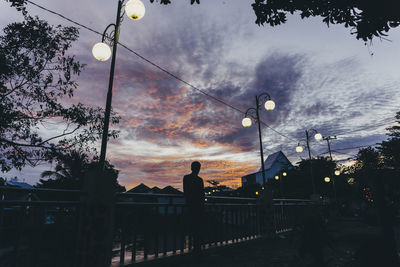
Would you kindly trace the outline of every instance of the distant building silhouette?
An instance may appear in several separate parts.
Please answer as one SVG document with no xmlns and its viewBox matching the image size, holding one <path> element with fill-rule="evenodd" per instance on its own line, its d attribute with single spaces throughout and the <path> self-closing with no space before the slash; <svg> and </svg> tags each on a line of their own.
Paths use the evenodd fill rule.
<svg viewBox="0 0 400 267">
<path fill-rule="evenodd" d="M 294 167 L 281 150 L 269 155 L 265 161 L 265 172 L 266 180 L 272 179 L 282 171 L 286 170 L 290 170 Z M 263 183 L 262 169 L 260 168 L 258 172 L 252 173 L 242 177 L 241 180 L 243 186 L 254 184 L 258 184 L 262 185 Z"/>
<path fill-rule="evenodd" d="M 179 190 L 171 186 L 167 186 L 161 189 L 159 187 L 155 186 L 152 188 L 151 188 L 146 185 L 142 183 L 137 186 L 125 192 L 128 193 L 139 193 L 158 194 L 174 194 L 181 195 L 184 193 Z"/>
<path fill-rule="evenodd" d="M 127 202 L 136 202 L 159 203 L 184 204 L 183 192 L 171 186 L 167 186 L 161 189 L 159 187 L 155 186 L 152 188 L 142 183 L 137 186 L 121 194 L 118 201 Z M 159 207 L 159 214 L 165 214 L 165 207 Z M 167 213 L 172 214 L 173 212 L 173 207 L 169 207 Z M 179 207 L 177 213 L 180 214 L 182 213 L 182 209 L 183 208 Z M 166 195 L 173 195 L 171 196 L 164 196 Z"/>
<path fill-rule="evenodd" d="M 151 191 L 150 187 L 146 186 L 146 185 L 142 183 L 137 186 L 125 192 L 128 193 L 149 193 L 150 189 Z"/>
</svg>

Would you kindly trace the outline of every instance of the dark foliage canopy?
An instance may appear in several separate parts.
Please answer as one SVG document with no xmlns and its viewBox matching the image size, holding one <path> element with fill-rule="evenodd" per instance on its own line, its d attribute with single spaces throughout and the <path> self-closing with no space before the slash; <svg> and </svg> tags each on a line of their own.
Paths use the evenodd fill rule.
<svg viewBox="0 0 400 267">
<path fill-rule="evenodd" d="M 400 12 L 398 12 L 399 0 L 366 0 L 362 1 L 358 0 L 255 0 L 252 5 L 256 18 L 255 23 L 259 25 L 269 24 L 271 26 L 276 26 L 287 22 L 287 14 L 298 14 L 302 19 L 310 17 L 322 17 L 322 21 L 328 25 L 333 24 L 342 24 L 347 28 L 351 28 L 351 34 L 355 34 L 357 39 L 361 39 L 365 41 L 371 40 L 375 37 L 385 37 L 390 29 L 400 25 Z M 171 0 L 160 0 L 160 4 L 170 4 Z M 199 4 L 200 0 L 190 0 L 191 5 L 195 3 Z M 152 4 L 154 0 L 149 0 Z"/>
<path fill-rule="evenodd" d="M 70 104 L 68 99 L 72 98 L 75 90 L 78 86 L 74 78 L 80 74 L 84 66 L 73 57 L 66 53 L 78 36 L 78 31 L 75 27 L 52 26 L 40 19 L 31 17 L 24 12 L 25 21 L 11 24 L 3 29 L 4 34 L 0 36 L 0 166 L 2 173 L 14 168 L 20 169 L 27 164 L 34 166 L 43 160 L 51 161 L 55 155 L 72 149 L 83 149 L 91 150 L 90 145 L 101 137 L 103 122 L 103 110 L 98 107 L 89 107 L 80 103 Z M 117 123 L 119 118 L 113 117 L 112 122 Z M 111 136 L 116 137 L 117 132 L 111 132 Z"/>
<path fill-rule="evenodd" d="M 83 188 L 84 178 L 87 171 L 92 168 L 98 168 L 96 159 L 91 159 L 84 151 L 73 150 L 68 153 L 58 155 L 57 159 L 57 163 L 54 169 L 42 172 L 41 177 L 47 179 L 40 179 L 40 180 L 36 187 L 41 188 L 62 189 L 75 190 L 79 190 Z M 115 192 L 122 192 L 126 191 L 124 186 L 121 186 L 117 181 L 119 170 L 115 169 L 113 165 L 106 161 L 104 167 L 110 178 Z"/>
<path fill-rule="evenodd" d="M 256 23 L 260 25 L 268 24 L 272 26 L 279 25 L 286 22 L 288 13 L 293 14 L 295 13 L 300 15 L 302 19 L 305 18 L 319 16 L 323 18 L 323 22 L 327 24 L 343 24 L 346 28 L 351 28 L 351 34 L 355 34 L 357 39 L 361 39 L 365 41 L 372 40 L 374 36 L 379 37 L 387 36 L 388 29 L 394 28 L 400 25 L 400 14 L 398 11 L 398 0 L 372 0 L 368 1 L 352 0 L 260 0 L 256 0 L 252 5 L 257 18 Z"/>
</svg>

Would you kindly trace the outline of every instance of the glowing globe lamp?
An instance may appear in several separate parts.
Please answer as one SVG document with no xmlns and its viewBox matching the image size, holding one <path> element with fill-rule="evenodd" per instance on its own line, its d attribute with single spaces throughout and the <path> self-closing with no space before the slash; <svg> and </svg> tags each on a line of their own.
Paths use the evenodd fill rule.
<svg viewBox="0 0 400 267">
<path fill-rule="evenodd" d="M 337 177 L 338 176 L 340 175 L 340 170 L 335 170 L 334 173 Z"/>
<path fill-rule="evenodd" d="M 303 147 L 299 145 L 296 147 L 296 152 L 298 153 L 302 153 L 303 151 Z"/>
<path fill-rule="evenodd" d="M 92 53 L 95 58 L 100 61 L 105 61 L 109 59 L 111 55 L 111 51 L 110 47 L 106 44 L 102 42 L 95 44 L 92 49 Z"/>
<path fill-rule="evenodd" d="M 282 173 L 283 176 L 287 176 L 287 173 L 285 172 Z"/>
<path fill-rule="evenodd" d="M 245 127 L 250 127 L 252 124 L 252 122 L 250 118 L 246 117 L 242 120 L 242 126 Z"/>
<path fill-rule="evenodd" d="M 314 137 L 317 141 L 318 141 L 322 140 L 323 136 L 322 138 L 322 134 L 318 133 L 316 133 Z"/>
<path fill-rule="evenodd" d="M 279 176 L 276 175 L 274 178 L 276 179 L 274 180 L 279 180 Z"/>
<path fill-rule="evenodd" d="M 330 182 L 330 177 L 325 177 L 324 180 L 327 184 L 328 183 Z"/>
<path fill-rule="evenodd" d="M 266 110 L 270 111 L 274 110 L 275 106 L 275 102 L 273 100 L 269 100 L 265 102 L 265 106 L 264 104 Z"/>
<path fill-rule="evenodd" d="M 143 3 L 139 0 L 130 0 L 126 3 L 125 8 L 125 12 L 128 17 L 134 20 L 138 20 L 144 17 L 145 13 L 145 7 Z"/>
</svg>

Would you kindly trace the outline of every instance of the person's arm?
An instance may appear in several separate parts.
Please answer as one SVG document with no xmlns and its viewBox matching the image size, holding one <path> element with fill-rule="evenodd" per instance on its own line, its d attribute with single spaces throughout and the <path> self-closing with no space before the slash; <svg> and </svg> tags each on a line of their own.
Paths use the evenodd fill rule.
<svg viewBox="0 0 400 267">
<path fill-rule="evenodd" d="M 205 199 L 205 195 L 204 184 L 203 179 L 201 179 L 200 188 L 200 194 L 201 202 L 204 206 Z"/>
<path fill-rule="evenodd" d="M 187 205 L 188 194 L 188 190 L 187 186 L 188 187 L 186 179 L 186 176 L 184 176 L 183 181 L 183 190 L 185 202 Z"/>
</svg>

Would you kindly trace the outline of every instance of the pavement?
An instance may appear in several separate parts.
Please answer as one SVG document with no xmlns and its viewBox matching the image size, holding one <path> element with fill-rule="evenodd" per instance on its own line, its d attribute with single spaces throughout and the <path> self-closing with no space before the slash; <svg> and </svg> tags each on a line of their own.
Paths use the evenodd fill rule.
<svg viewBox="0 0 400 267">
<path fill-rule="evenodd" d="M 345 267 L 355 266 L 354 261 L 356 253 L 362 245 L 379 236 L 379 227 L 368 225 L 357 218 L 342 218 L 327 223 L 326 228 L 327 238 L 321 247 L 325 264 L 314 264 L 314 258 L 309 255 L 300 257 L 299 253 L 299 249 L 302 245 L 300 232 L 294 232 L 275 236 L 272 238 L 263 238 L 221 247 L 215 247 L 203 251 L 201 255 L 188 254 L 172 256 L 135 264 L 134 266 L 141 267 L 220 267 L 292 267 L 330 266 Z"/>
</svg>

